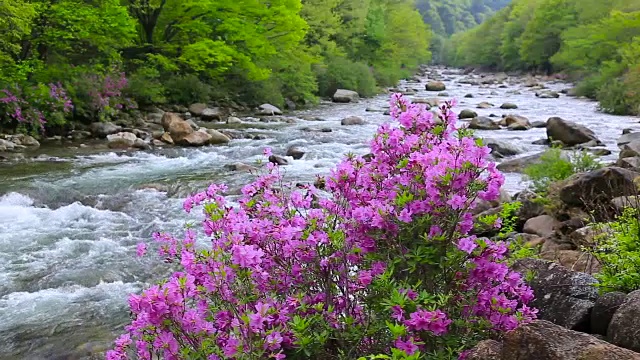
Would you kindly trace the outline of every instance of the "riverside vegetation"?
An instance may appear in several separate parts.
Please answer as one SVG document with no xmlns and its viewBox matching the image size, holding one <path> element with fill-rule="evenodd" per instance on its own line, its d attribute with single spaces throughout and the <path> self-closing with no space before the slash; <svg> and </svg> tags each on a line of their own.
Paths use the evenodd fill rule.
<svg viewBox="0 0 640 360">
<path fill-rule="evenodd" d="M 120 0 L 81 1 L 17 0 L 0 4 L 0 31 L 3 35 L 0 45 L 0 131 L 57 134 L 89 122 L 122 119 L 139 107 L 215 102 L 231 106 L 235 103 L 257 105 L 267 102 L 278 106 L 314 103 L 317 96 L 331 96 L 337 88 L 346 88 L 367 96 L 375 94 L 378 86 L 391 86 L 430 59 L 429 47 L 430 31 L 410 0 L 288 0 L 240 2 L 236 1 Z"/>
<path fill-rule="evenodd" d="M 633 0 L 602 1 L 596 0 L 515 0 L 484 23 L 468 31 L 454 35 L 444 51 L 443 62 L 458 66 L 479 66 L 496 70 L 562 72 L 580 83 L 574 90 L 576 94 L 598 99 L 602 109 L 613 114 L 640 114 L 640 97 L 637 90 L 640 78 L 640 2 Z"/>
</svg>

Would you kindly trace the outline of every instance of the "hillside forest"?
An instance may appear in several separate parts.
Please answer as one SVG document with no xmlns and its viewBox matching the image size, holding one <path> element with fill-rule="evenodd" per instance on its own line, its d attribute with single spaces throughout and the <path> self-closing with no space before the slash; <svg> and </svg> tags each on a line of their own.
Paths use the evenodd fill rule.
<svg viewBox="0 0 640 360">
<path fill-rule="evenodd" d="M 379 86 L 391 85 L 412 72 L 420 64 L 430 61 L 429 45 L 431 33 L 411 0 L 72 0 L 16 0 L 0 2 L 0 109 L 0 127 L 5 131 L 23 131 L 36 132 L 67 127 L 75 123 L 112 119 L 124 111 L 152 105 L 176 104 L 187 105 L 196 102 L 209 102 L 252 105 L 266 102 L 276 105 L 314 103 L 318 96 L 331 95 L 338 87 L 356 90 L 363 96 L 374 95 Z"/>
<path fill-rule="evenodd" d="M 574 94 L 597 99 L 603 111 L 615 114 L 640 114 L 640 23 L 640 0 L 515 0 L 480 25 L 470 30 L 453 35 L 444 52 L 443 62 L 456 66 L 473 66 L 500 71 L 517 71 L 563 73 L 579 83 Z"/>
</svg>

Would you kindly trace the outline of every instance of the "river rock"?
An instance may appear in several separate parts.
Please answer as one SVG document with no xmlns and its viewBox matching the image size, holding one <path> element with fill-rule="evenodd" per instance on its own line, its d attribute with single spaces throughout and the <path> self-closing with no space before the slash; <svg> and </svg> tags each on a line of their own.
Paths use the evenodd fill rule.
<svg viewBox="0 0 640 360">
<path fill-rule="evenodd" d="M 411 101 L 416 104 L 425 104 L 429 106 L 430 108 L 439 106 L 442 101 L 441 99 L 437 98 L 413 98 Z"/>
<path fill-rule="evenodd" d="M 540 196 L 531 190 L 526 189 L 521 191 L 515 195 L 514 200 L 521 203 L 521 207 L 517 210 L 516 214 L 518 221 L 518 226 L 522 228 L 528 219 L 534 218 L 543 214 L 545 209 L 543 204 L 541 202 Z"/>
<path fill-rule="evenodd" d="M 640 155 L 640 138 L 639 140 L 635 140 L 625 144 L 621 146 L 621 150 L 619 154 L 619 158 L 639 157 Z"/>
<path fill-rule="evenodd" d="M 513 109 L 517 109 L 518 107 L 517 105 L 513 103 L 510 103 L 506 102 L 508 103 L 504 103 L 499 107 L 502 109 L 510 110 Z"/>
<path fill-rule="evenodd" d="M 537 92 L 536 91 L 535 96 L 542 99 L 559 98 L 560 96 L 557 92 L 553 91 L 544 91 L 542 92 Z"/>
<path fill-rule="evenodd" d="M 509 114 L 503 120 L 505 125 L 507 126 L 509 130 L 527 130 L 531 128 L 531 124 L 527 118 L 523 116 Z"/>
<path fill-rule="evenodd" d="M 530 123 L 533 128 L 545 128 L 547 127 L 547 123 L 544 121 L 534 121 Z"/>
<path fill-rule="evenodd" d="M 238 124 L 242 123 L 241 119 L 240 119 L 236 117 L 231 116 L 229 117 L 228 117 L 226 121 L 228 125 L 229 124 Z"/>
<path fill-rule="evenodd" d="M 611 200 L 611 203 L 617 212 L 622 213 L 624 209 L 629 208 L 640 209 L 640 195 L 633 195 L 631 196 L 625 196 L 617 197 Z"/>
<path fill-rule="evenodd" d="M 195 131 L 185 136 L 181 137 L 177 144 L 187 146 L 196 146 L 196 147 L 208 145 L 210 143 L 211 137 L 205 129 L 201 131 Z"/>
<path fill-rule="evenodd" d="M 163 116 L 162 121 L 162 125 L 165 131 L 168 132 L 175 143 L 178 144 L 182 143 L 184 138 L 189 135 L 193 133 L 194 131 L 190 124 L 181 118 L 175 113 L 166 112 Z"/>
<path fill-rule="evenodd" d="M 0 152 L 5 151 L 14 151 L 15 147 L 16 149 L 16 144 L 8 140 L 2 139 L 0 139 Z"/>
<path fill-rule="evenodd" d="M 640 140 L 640 132 L 630 132 L 625 134 L 623 134 L 619 139 L 618 137 L 617 144 L 620 148 L 621 147 L 634 141 L 639 140 Z"/>
<path fill-rule="evenodd" d="M 559 192 L 560 199 L 567 205 L 582 206 L 599 202 L 608 203 L 614 198 L 619 196 L 636 195 L 637 189 L 634 180 L 640 173 L 614 166 L 610 166 L 588 172 L 573 175 L 564 183 Z"/>
<path fill-rule="evenodd" d="M 570 330 L 544 320 L 537 320 L 527 324 L 520 326 L 514 330 L 506 333 L 503 341 L 500 360 L 640 360 L 640 354 L 614 345 L 588 334 Z M 477 360 L 498 360 L 495 358 L 480 358 Z"/>
<path fill-rule="evenodd" d="M 184 120 L 193 128 L 191 129 L 198 130 L 199 128 L 199 126 L 191 119 L 186 119 L 188 120 Z"/>
<path fill-rule="evenodd" d="M 290 164 L 289 163 L 288 160 L 280 156 L 276 155 L 272 155 L 268 157 L 269 162 L 270 162 L 281 166 Z"/>
<path fill-rule="evenodd" d="M 203 113 L 208 107 L 206 104 L 202 103 L 195 103 L 191 105 L 190 105 L 188 109 L 188 110 L 193 116 L 200 117 Z"/>
<path fill-rule="evenodd" d="M 228 164 L 224 166 L 226 170 L 227 169 L 233 171 L 253 172 L 258 170 L 258 168 L 257 167 L 242 163 L 238 162 L 236 163 Z"/>
<path fill-rule="evenodd" d="M 543 152 L 534 154 L 514 159 L 510 159 L 500 163 L 497 166 L 498 169 L 504 172 L 511 173 L 518 172 L 522 172 L 525 167 L 532 164 L 536 163 L 540 163 Z"/>
<path fill-rule="evenodd" d="M 469 119 L 477 117 L 479 115 L 474 111 L 469 109 L 465 109 L 461 111 L 458 116 L 459 119 Z"/>
<path fill-rule="evenodd" d="M 352 125 L 363 125 L 366 123 L 365 122 L 361 117 L 355 116 L 350 116 L 341 120 L 341 125 L 349 126 Z"/>
<path fill-rule="evenodd" d="M 142 150 L 149 150 L 151 149 L 151 145 L 147 142 L 140 138 L 137 138 L 134 142 L 133 147 Z"/>
<path fill-rule="evenodd" d="M 29 135 L 19 134 L 10 137 L 10 141 L 17 145 L 20 145 L 32 148 L 37 148 L 41 145 L 40 144 L 36 139 Z"/>
<path fill-rule="evenodd" d="M 601 270 L 601 266 L 597 259 L 593 255 L 580 251 L 568 249 L 561 249 L 560 247 L 551 251 L 547 249 L 539 254 L 539 257 L 544 260 L 554 261 L 555 262 L 570 270 L 589 274 L 593 274 L 597 273 Z M 554 240 L 549 237 L 550 242 Z"/>
<path fill-rule="evenodd" d="M 287 149 L 286 156 L 290 156 L 291 157 L 295 160 L 299 160 L 300 159 L 304 156 L 305 152 L 300 148 L 296 146 L 292 146 Z"/>
<path fill-rule="evenodd" d="M 160 140 L 165 143 L 172 145 L 175 143 L 171 137 L 171 136 L 168 132 L 164 132 L 160 137 L 159 140 Z"/>
<path fill-rule="evenodd" d="M 441 81 L 430 81 L 425 85 L 425 89 L 428 91 L 442 91 L 446 90 L 446 88 L 445 84 Z"/>
<path fill-rule="evenodd" d="M 614 344 L 640 353 L 640 290 L 636 290 L 628 294 L 625 299 L 613 316 L 607 331 L 607 339 Z"/>
<path fill-rule="evenodd" d="M 608 328 L 614 315 L 619 308 L 625 301 L 627 294 L 620 292 L 610 292 L 604 294 L 597 299 L 591 314 L 591 333 L 606 336 L 608 332 Z"/>
<path fill-rule="evenodd" d="M 204 121 L 220 121 L 224 118 L 224 114 L 222 109 L 218 107 L 213 107 L 215 108 L 207 108 L 203 110 L 199 116 Z"/>
<path fill-rule="evenodd" d="M 334 102 L 343 103 L 356 102 L 359 100 L 359 96 L 357 92 L 349 90 L 341 89 L 337 89 L 332 98 Z"/>
<path fill-rule="evenodd" d="M 517 147 L 510 143 L 503 141 L 491 138 L 484 138 L 483 143 L 491 149 L 491 155 L 497 158 L 502 158 L 510 156 L 516 155 L 521 152 Z"/>
<path fill-rule="evenodd" d="M 467 360 L 501 360 L 502 345 L 499 341 L 489 339 L 481 341 L 472 349 L 470 351 L 464 359 Z"/>
<path fill-rule="evenodd" d="M 636 157 L 628 157 L 626 158 L 621 158 L 617 160 L 616 165 L 617 166 L 623 168 L 629 169 L 635 171 L 640 171 L 640 158 Z"/>
<path fill-rule="evenodd" d="M 541 216 L 534 217 L 527 220 L 524 225 L 523 229 L 523 233 L 534 234 L 544 238 L 547 237 L 552 236 L 560 225 L 559 221 L 548 215 L 539 215 Z"/>
<path fill-rule="evenodd" d="M 281 115 L 282 115 L 282 111 L 280 109 L 273 105 L 269 104 L 263 104 L 261 105 L 260 105 L 256 113 L 256 115 L 266 116 Z"/>
<path fill-rule="evenodd" d="M 487 109 L 493 107 L 494 105 L 490 103 L 486 102 L 480 102 L 476 107 L 476 108 L 481 109 Z"/>
<path fill-rule="evenodd" d="M 114 134 L 107 135 L 108 147 L 112 149 L 126 149 L 132 147 L 137 139 L 136 135 L 130 132 L 122 132 Z"/>
<path fill-rule="evenodd" d="M 491 119 L 487 117 L 481 116 L 480 117 L 476 117 L 471 120 L 468 126 L 470 129 L 485 130 L 496 130 L 500 129 L 500 125 L 496 123 Z"/>
<path fill-rule="evenodd" d="M 215 145 L 222 144 L 226 144 L 230 142 L 231 138 L 217 130 L 213 129 L 206 129 L 206 133 L 210 135 L 209 144 Z"/>
<path fill-rule="evenodd" d="M 532 280 L 528 281 L 529 286 L 534 290 L 535 298 L 530 305 L 539 309 L 538 319 L 547 320 L 570 329 L 580 331 L 588 331 L 591 311 L 598 296 L 597 281 L 593 276 L 585 273 L 572 271 L 554 262 L 529 258 L 517 260 L 513 265 L 513 269 L 521 273 L 533 271 L 534 275 Z"/>
<path fill-rule="evenodd" d="M 552 117 L 547 120 L 547 137 L 552 140 L 558 140 L 568 146 L 572 146 L 589 142 L 594 140 L 598 143 L 600 142 L 595 135 L 593 131 L 584 126 L 571 121 L 565 120 L 559 117 Z"/>
<path fill-rule="evenodd" d="M 123 128 L 110 122 L 95 122 L 90 125 L 90 130 L 94 137 L 99 138 L 105 138 L 109 135 L 114 134 L 121 132 Z"/>
<path fill-rule="evenodd" d="M 463 97 L 468 98 L 472 98 L 475 96 L 471 93 L 468 93 Z"/>
</svg>

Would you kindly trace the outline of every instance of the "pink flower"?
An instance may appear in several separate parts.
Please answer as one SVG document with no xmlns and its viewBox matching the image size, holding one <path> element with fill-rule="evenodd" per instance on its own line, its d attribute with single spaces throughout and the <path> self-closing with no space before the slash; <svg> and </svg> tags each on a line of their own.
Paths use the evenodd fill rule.
<svg viewBox="0 0 640 360">
<path fill-rule="evenodd" d="M 138 243 L 136 251 L 136 255 L 139 257 L 141 257 L 145 255 L 147 248 L 146 244 L 144 243 Z"/>
</svg>

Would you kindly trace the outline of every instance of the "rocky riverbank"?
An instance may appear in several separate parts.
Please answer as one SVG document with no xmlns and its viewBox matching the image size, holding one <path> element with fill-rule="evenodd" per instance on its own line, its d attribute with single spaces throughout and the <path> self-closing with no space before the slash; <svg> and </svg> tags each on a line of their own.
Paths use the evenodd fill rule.
<svg viewBox="0 0 640 360">
<path fill-rule="evenodd" d="M 249 172 L 262 157 L 262 150 L 269 145 L 277 156 L 272 161 L 283 163 L 287 178 L 293 181 L 313 182 L 316 174 L 325 174 L 347 153 L 365 155 L 368 151 L 368 142 L 378 126 L 387 120 L 388 94 L 355 102 L 355 93 L 343 92 L 337 101 L 326 101 L 311 109 L 284 112 L 280 115 L 259 115 L 224 109 L 221 117 L 206 117 L 216 111 L 213 106 L 200 105 L 201 115 L 195 117 L 188 107 L 150 111 L 138 120 L 119 120 L 110 125 L 100 124 L 77 130 L 61 138 L 41 139 L 39 148 L 25 146 L 18 152 L 3 152 L 10 157 L 22 154 L 23 160 L 0 163 L 0 341 L 0 359 L 44 358 L 84 359 L 107 348 L 127 320 L 126 295 L 147 286 L 166 270 L 158 261 L 135 258 L 136 243 L 150 240 L 153 231 L 175 231 L 194 218 L 182 213 L 181 199 L 189 193 L 204 188 L 211 182 L 227 183 L 234 192 L 252 176 Z M 458 98 L 456 111 L 462 115 L 461 126 L 490 119 L 492 130 L 476 129 L 476 135 L 485 139 L 506 176 L 504 200 L 524 197 L 522 178 L 517 171 L 547 148 L 550 134 L 553 142 L 559 140 L 554 133 L 554 122 L 570 129 L 583 125 L 578 145 L 571 137 L 560 140 L 566 148 L 580 146 L 602 152 L 602 162 L 614 164 L 622 154 L 625 163 L 634 162 L 618 146 L 618 137 L 629 127 L 632 134 L 640 132 L 638 118 L 609 116 L 596 111 L 597 104 L 562 93 L 571 86 L 553 78 L 467 73 L 457 70 L 430 67 L 390 91 L 400 91 L 414 101 L 434 105 L 445 99 Z M 575 217 L 568 212 L 581 206 L 570 205 L 567 209 L 568 217 L 531 206 L 519 222 L 518 233 L 535 232 L 526 236 L 546 251 L 558 244 L 559 252 L 559 258 L 582 255 L 577 246 L 567 246 L 570 236 L 561 232 L 560 240 L 547 240 L 548 233 L 534 235 L 543 227 L 531 225 L 546 219 L 552 224 L 562 223 Z M 217 145 L 190 146 L 189 141 L 213 137 L 211 128 L 231 140 Z M 558 97 L 544 98 L 535 94 L 544 91 L 556 92 Z M 146 150 L 135 148 L 138 139 L 147 142 Z M 167 133 L 175 145 L 161 140 Z M 545 254 L 544 261 L 561 261 Z M 113 147 L 109 148 L 109 135 L 113 135 Z M 565 266 L 578 268 L 569 262 L 561 262 Z M 484 210 L 498 208 L 491 203 Z M 565 121 L 549 120 L 557 116 Z"/>
</svg>

